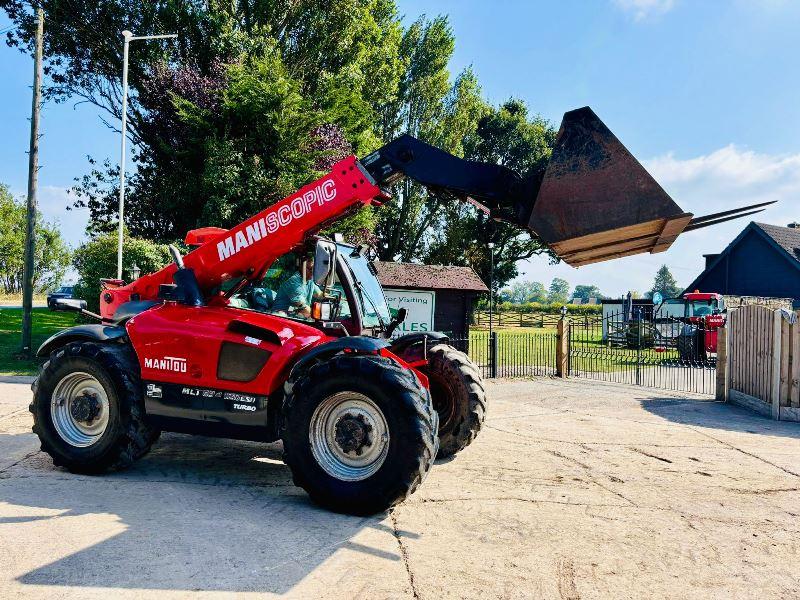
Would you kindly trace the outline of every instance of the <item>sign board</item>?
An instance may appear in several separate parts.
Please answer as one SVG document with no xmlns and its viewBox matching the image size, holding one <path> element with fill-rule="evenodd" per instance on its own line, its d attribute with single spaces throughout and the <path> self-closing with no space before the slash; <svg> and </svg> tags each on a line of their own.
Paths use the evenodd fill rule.
<svg viewBox="0 0 800 600">
<path fill-rule="evenodd" d="M 392 337 L 398 337 L 409 333 L 433 331 L 435 302 L 435 291 L 384 289 L 384 293 L 393 318 L 401 307 L 407 309 L 407 315 L 404 322 L 399 325 L 395 330 Z"/>
<path fill-rule="evenodd" d="M 657 306 L 661 304 L 663 300 L 662 294 L 659 292 L 655 292 L 653 295 L 652 300 L 654 305 Z"/>
</svg>

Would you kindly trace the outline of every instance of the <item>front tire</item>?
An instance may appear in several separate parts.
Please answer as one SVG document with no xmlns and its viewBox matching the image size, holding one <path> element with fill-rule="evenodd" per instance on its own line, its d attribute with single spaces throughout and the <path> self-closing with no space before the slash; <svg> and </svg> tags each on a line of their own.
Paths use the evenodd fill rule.
<svg viewBox="0 0 800 600">
<path fill-rule="evenodd" d="M 439 344 L 428 349 L 428 365 L 421 369 L 429 378 L 431 395 L 434 407 L 439 416 L 439 449 L 437 458 L 449 457 L 466 448 L 475 438 L 481 429 L 485 419 L 486 409 L 486 393 L 484 383 L 478 370 L 466 354 L 447 344 Z"/>
<path fill-rule="evenodd" d="M 676 341 L 676 346 L 681 362 L 688 363 L 705 360 L 705 350 L 702 341 L 702 332 L 694 325 L 687 324 L 683 327 L 681 332 Z"/>
<path fill-rule="evenodd" d="M 76 473 L 93 474 L 125 468 L 147 453 L 160 433 L 146 423 L 137 362 L 131 349 L 123 345 L 98 344 L 87 342 L 78 342 L 69 344 L 54 351 L 32 386 L 34 398 L 30 408 L 34 418 L 33 432 L 37 434 L 41 442 L 41 449 L 52 457 L 54 464 Z"/>
<path fill-rule="evenodd" d="M 337 355 L 315 365 L 296 379 L 288 381 L 283 410 L 282 438 L 284 446 L 284 460 L 291 470 L 295 484 L 303 488 L 317 504 L 337 512 L 358 515 L 370 515 L 402 502 L 423 482 L 433 463 L 437 450 L 437 416 L 431 405 L 430 395 L 411 372 L 402 368 L 390 359 L 377 356 L 355 356 Z"/>
</svg>

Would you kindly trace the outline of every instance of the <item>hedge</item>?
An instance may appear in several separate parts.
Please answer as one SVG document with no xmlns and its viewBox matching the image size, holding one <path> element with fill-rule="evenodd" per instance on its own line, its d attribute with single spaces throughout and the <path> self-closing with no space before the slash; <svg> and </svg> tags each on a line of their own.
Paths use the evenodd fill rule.
<svg viewBox="0 0 800 600">
<path fill-rule="evenodd" d="M 99 312 L 100 278 L 115 278 L 117 271 L 117 234 L 113 233 L 100 236 L 80 246 L 74 253 L 73 265 L 78 272 L 79 278 L 74 291 L 75 297 L 85 299 L 90 311 Z M 123 278 L 127 281 L 131 281 L 130 270 L 134 263 L 140 268 L 142 275 L 157 271 L 171 261 L 168 246 L 139 238 L 126 237 L 123 246 Z"/>
</svg>

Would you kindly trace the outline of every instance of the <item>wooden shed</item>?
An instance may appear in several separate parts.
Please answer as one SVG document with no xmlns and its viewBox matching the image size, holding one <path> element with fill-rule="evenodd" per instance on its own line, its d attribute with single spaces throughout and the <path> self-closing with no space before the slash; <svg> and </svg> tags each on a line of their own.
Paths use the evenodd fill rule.
<svg viewBox="0 0 800 600">
<path fill-rule="evenodd" d="M 408 333 L 414 331 L 424 331 L 426 327 L 431 326 L 433 331 L 440 331 L 457 338 L 469 336 L 469 325 L 477 296 L 481 293 L 488 293 L 488 288 L 471 267 L 459 266 L 429 265 L 409 263 L 379 261 L 375 263 L 378 278 L 386 293 L 391 307 L 393 304 L 405 306 L 409 309 L 415 308 L 418 303 L 422 309 L 430 297 L 432 304 L 428 309 L 433 319 L 433 324 L 423 324 L 411 319 L 401 333 Z"/>
</svg>

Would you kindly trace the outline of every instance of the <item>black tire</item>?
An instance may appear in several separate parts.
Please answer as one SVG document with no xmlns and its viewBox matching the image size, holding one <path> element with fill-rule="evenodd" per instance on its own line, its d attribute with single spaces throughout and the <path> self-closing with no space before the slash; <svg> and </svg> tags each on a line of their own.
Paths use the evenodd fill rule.
<svg viewBox="0 0 800 600">
<path fill-rule="evenodd" d="M 32 386 L 34 398 L 30 408 L 34 418 L 33 432 L 37 434 L 41 442 L 41 449 L 52 457 L 54 464 L 76 473 L 95 474 L 125 468 L 147 453 L 160 434 L 159 430 L 150 426 L 146 421 L 138 364 L 132 349 L 124 345 L 99 344 L 88 342 L 75 342 L 55 350 Z M 53 422 L 51 410 L 51 398 L 58 383 L 65 377 L 76 372 L 88 373 L 101 384 L 108 398 L 109 411 L 107 427 L 99 438 L 89 446 L 79 447 L 72 445 L 59 434 Z"/>
<path fill-rule="evenodd" d="M 305 490 L 315 503 L 337 512 L 358 515 L 369 515 L 385 510 L 407 498 L 423 482 L 433 463 L 437 450 L 437 416 L 432 407 L 430 396 L 410 370 L 403 369 L 392 360 L 377 356 L 358 356 L 336 355 L 313 366 L 295 380 L 286 383 L 281 435 L 284 446 L 284 460 L 292 471 L 294 483 Z M 381 411 L 388 427 L 388 449 L 376 472 L 360 480 L 348 481 L 333 476 L 323 468 L 315 457 L 309 435 L 312 419 L 318 406 L 335 395 L 344 392 L 361 394 L 373 402 Z"/>
<path fill-rule="evenodd" d="M 449 457 L 466 448 L 475 438 L 481 429 L 485 418 L 487 406 L 485 386 L 479 371 L 466 354 L 449 345 L 439 344 L 428 350 L 428 365 L 422 369 L 429 379 L 433 405 L 439 416 L 439 449 L 437 458 Z"/>
<path fill-rule="evenodd" d="M 681 333 L 676 340 L 676 346 L 678 351 L 679 357 L 682 362 L 690 362 L 700 360 L 704 358 L 704 349 L 701 348 L 701 333 L 699 329 L 692 325 L 684 325 Z"/>
</svg>

